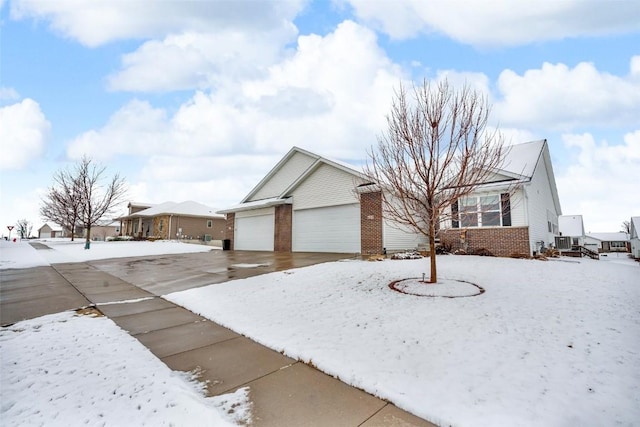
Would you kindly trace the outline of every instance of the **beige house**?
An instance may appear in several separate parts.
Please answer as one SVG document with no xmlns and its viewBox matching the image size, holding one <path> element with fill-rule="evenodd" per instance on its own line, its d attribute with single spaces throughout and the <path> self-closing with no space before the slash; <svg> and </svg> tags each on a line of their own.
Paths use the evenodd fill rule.
<svg viewBox="0 0 640 427">
<path fill-rule="evenodd" d="M 181 203 L 167 202 L 155 205 L 136 203 L 128 203 L 129 215 L 119 218 L 121 225 L 121 234 L 127 236 L 146 239 L 168 239 L 214 241 L 223 240 L 226 222 L 223 215 L 215 213 L 216 209 L 207 206 L 193 201 L 186 201 Z"/>
<path fill-rule="evenodd" d="M 63 227 L 53 223 L 46 223 L 38 229 L 38 239 L 47 239 L 52 238 L 67 237 L 67 234 L 63 228 Z"/>
</svg>

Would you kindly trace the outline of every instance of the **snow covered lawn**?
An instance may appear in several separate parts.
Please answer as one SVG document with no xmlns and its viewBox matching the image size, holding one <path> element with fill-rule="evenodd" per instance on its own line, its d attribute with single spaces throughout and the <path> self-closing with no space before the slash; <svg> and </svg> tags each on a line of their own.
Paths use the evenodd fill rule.
<svg viewBox="0 0 640 427">
<path fill-rule="evenodd" d="M 0 329 L 0 370 L 2 378 L 0 418 L 3 426 L 35 425 L 58 426 L 122 426 L 129 425 L 220 426 L 233 425 L 249 416 L 250 407 L 247 401 L 247 389 L 240 389 L 234 394 L 205 399 L 201 385 L 186 374 L 172 371 L 134 338 L 123 331 L 108 318 L 78 315 L 73 312 L 64 312 L 17 323 L 9 327 Z"/>
<path fill-rule="evenodd" d="M 480 426 L 638 425 L 640 421 L 640 265 L 621 258 L 614 262 L 585 260 L 540 261 L 466 256 L 441 256 L 438 260 L 440 277 L 473 282 L 487 291 L 479 296 L 462 298 L 420 297 L 393 292 L 387 285 L 394 280 L 421 276 L 428 271 L 428 260 L 344 261 L 281 272 L 170 294 L 166 298 L 287 355 L 311 363 L 327 373 L 385 399 L 421 417 L 441 425 Z"/>
</svg>

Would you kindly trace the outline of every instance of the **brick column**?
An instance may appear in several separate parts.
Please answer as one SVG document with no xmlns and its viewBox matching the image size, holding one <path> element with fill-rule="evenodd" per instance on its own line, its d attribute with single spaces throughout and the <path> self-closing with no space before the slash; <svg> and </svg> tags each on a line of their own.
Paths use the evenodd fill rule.
<svg viewBox="0 0 640 427">
<path fill-rule="evenodd" d="M 285 204 L 283 205 L 279 205 L 275 207 L 274 243 L 274 252 L 291 252 L 292 248 L 292 204 Z"/>
<path fill-rule="evenodd" d="M 360 194 L 361 224 L 361 251 L 363 255 L 374 254 L 381 254 L 383 250 L 382 231 L 383 224 L 382 219 L 382 196 L 380 191 L 375 192 L 365 193 Z"/>
<path fill-rule="evenodd" d="M 230 240 L 230 250 L 234 250 L 234 243 L 235 213 L 227 213 L 226 216 L 226 227 L 224 235 L 224 238 Z"/>
</svg>

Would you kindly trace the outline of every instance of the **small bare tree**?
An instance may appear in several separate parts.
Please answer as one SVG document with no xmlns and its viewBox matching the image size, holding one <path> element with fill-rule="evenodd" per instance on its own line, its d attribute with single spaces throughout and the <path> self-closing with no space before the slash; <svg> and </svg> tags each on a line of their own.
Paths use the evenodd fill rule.
<svg viewBox="0 0 640 427">
<path fill-rule="evenodd" d="M 434 85 L 426 81 L 420 86 L 414 86 L 411 98 L 402 85 L 395 94 L 387 120 L 388 130 L 378 138 L 377 150 L 370 151 L 365 171 L 368 178 L 380 185 L 383 199 L 383 210 L 385 217 L 424 235 L 429 239 L 430 255 L 430 283 L 437 283 L 437 271 L 435 251 L 435 241 L 441 221 L 447 219 L 448 208 L 459 199 L 471 194 L 497 169 L 502 166 L 506 152 L 503 136 L 496 130 L 488 131 L 486 127 L 490 111 L 490 106 L 485 96 L 466 86 L 456 91 L 446 80 Z"/>
<path fill-rule="evenodd" d="M 48 190 L 43 199 L 43 202 L 40 208 L 40 213 L 43 218 L 54 222 L 70 231 L 72 241 L 74 240 L 76 229 L 80 222 L 80 218 L 82 198 L 79 192 L 78 178 L 75 170 L 64 169 L 56 172 L 53 177 L 54 183 Z"/>
<path fill-rule="evenodd" d="M 17 231 L 20 236 L 21 239 L 28 238 L 31 236 L 32 229 L 33 225 L 26 219 L 22 219 L 17 221 L 16 226 Z"/>
<path fill-rule="evenodd" d="M 59 223 L 70 229 L 73 235 L 76 226 L 82 226 L 86 232 L 85 249 L 90 249 L 91 233 L 91 227 L 97 224 L 105 217 L 112 213 L 114 208 L 123 200 L 126 192 L 125 181 L 117 173 L 104 185 L 106 168 L 93 162 L 90 158 L 85 156 L 76 164 L 74 169 L 57 172 L 54 176 L 54 184 L 45 197 L 40 211 L 43 217 Z"/>
</svg>

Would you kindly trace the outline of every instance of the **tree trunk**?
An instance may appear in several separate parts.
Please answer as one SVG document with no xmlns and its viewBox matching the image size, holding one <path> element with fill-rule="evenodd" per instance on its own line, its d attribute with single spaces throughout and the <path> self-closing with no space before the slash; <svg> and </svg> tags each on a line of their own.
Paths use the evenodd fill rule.
<svg viewBox="0 0 640 427">
<path fill-rule="evenodd" d="M 91 228 L 90 224 L 86 229 L 86 238 L 84 250 L 90 249 Z"/>
<path fill-rule="evenodd" d="M 429 283 L 437 283 L 437 271 L 436 264 L 435 241 L 435 226 L 432 221 L 429 225 L 429 237 L 430 259 L 430 278 Z"/>
</svg>

